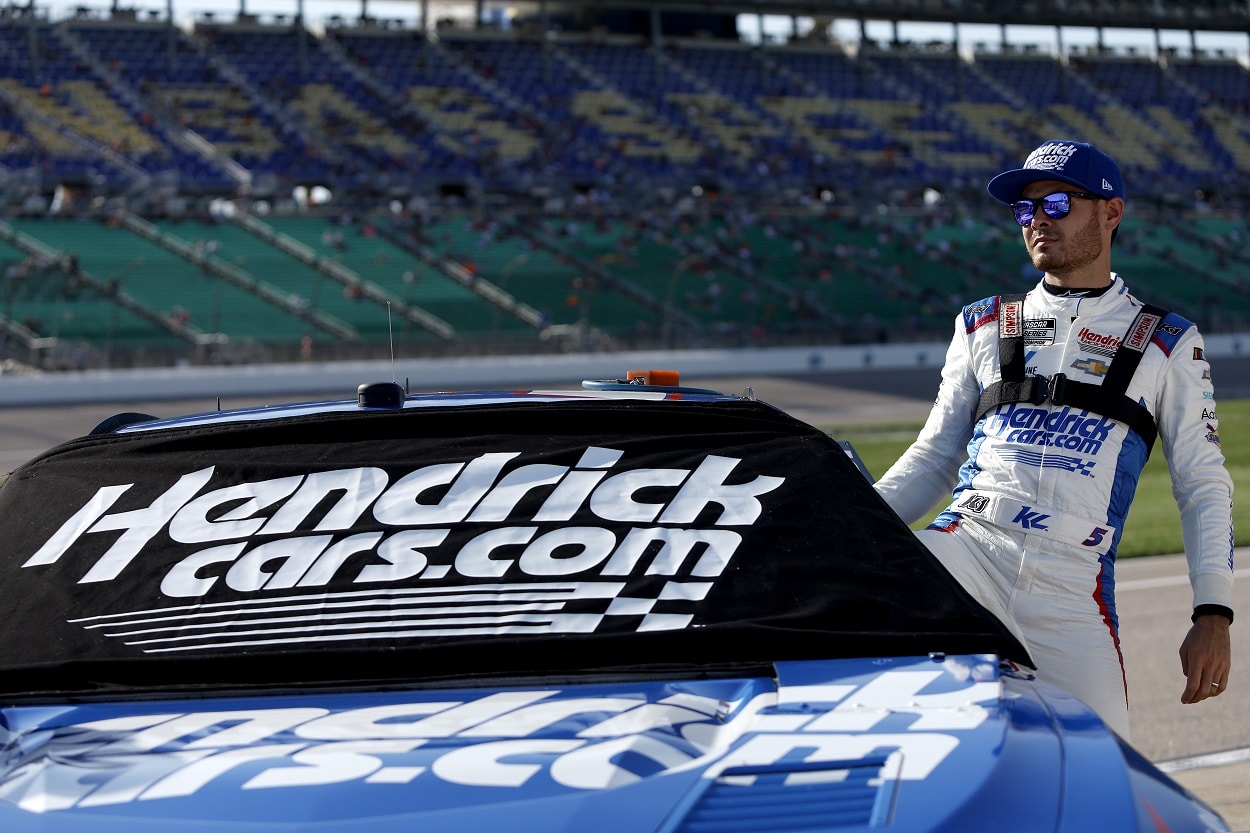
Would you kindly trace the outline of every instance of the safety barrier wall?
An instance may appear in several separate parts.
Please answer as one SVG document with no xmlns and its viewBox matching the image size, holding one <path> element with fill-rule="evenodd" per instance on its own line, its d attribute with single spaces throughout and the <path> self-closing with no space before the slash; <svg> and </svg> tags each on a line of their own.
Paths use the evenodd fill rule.
<svg viewBox="0 0 1250 833">
<path fill-rule="evenodd" d="M 353 397 L 361 383 L 395 380 L 414 392 L 542 386 L 576 387 L 583 379 L 623 379 L 628 369 L 678 369 L 686 382 L 717 377 L 934 368 L 935 373 L 944 361 L 947 344 L 936 342 L 845 346 L 723 350 L 613 352 L 531 356 L 508 356 L 359 362 L 287 364 L 96 371 L 0 376 L 0 408 L 93 402 L 149 401 L 210 396 L 231 397 L 273 397 L 274 402 L 305 396 Z M 1250 333 L 1213 335 L 1206 338 L 1207 355 L 1216 365 L 1221 358 L 1250 356 Z"/>
</svg>

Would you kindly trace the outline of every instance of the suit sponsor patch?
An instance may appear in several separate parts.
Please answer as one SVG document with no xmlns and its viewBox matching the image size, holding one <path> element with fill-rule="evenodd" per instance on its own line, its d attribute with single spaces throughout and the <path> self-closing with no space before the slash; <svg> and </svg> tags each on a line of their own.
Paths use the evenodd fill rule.
<svg viewBox="0 0 1250 833">
<path fill-rule="evenodd" d="M 1077 369 L 1091 375 L 1100 377 L 1106 375 L 1110 368 L 1108 364 L 1096 358 L 1084 358 L 1075 360 L 1070 366 L 1074 369 Z"/>
<path fill-rule="evenodd" d="M 976 513 L 982 513 L 987 509 L 989 502 L 988 496 L 974 494 L 967 497 L 955 507 L 958 509 Z"/>
<path fill-rule="evenodd" d="M 1025 344 L 1030 346 L 1043 345 L 1050 345 L 1054 343 L 1057 330 L 1057 320 L 1053 318 L 1044 318 L 1040 319 L 1025 319 L 1023 325 Z"/>
<path fill-rule="evenodd" d="M 1126 343 L 1128 348 L 1141 352 L 1145 350 L 1160 320 L 1160 316 L 1146 313 L 1140 313 L 1131 328 Z"/>
<path fill-rule="evenodd" d="M 1078 334 L 1078 345 L 1082 350 L 1109 358 L 1113 356 L 1121 343 L 1121 339 L 1117 336 L 1095 332 L 1087 328 L 1082 328 Z"/>
<path fill-rule="evenodd" d="M 1002 304 L 999 318 L 1000 336 L 1004 338 L 1019 337 L 1022 333 L 1022 311 L 1023 303 L 1019 301 L 1013 301 Z"/>
</svg>

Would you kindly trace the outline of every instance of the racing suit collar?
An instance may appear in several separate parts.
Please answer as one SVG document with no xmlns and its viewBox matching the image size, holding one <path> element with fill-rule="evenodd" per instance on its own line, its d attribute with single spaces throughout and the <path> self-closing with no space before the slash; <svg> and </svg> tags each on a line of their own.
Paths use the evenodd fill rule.
<svg viewBox="0 0 1250 833">
<path fill-rule="evenodd" d="M 1114 284 L 1111 282 L 1105 285 L 1097 287 L 1069 288 L 1047 282 L 1044 279 L 1041 285 L 1044 290 L 1053 295 L 1064 297 L 1083 297 L 1085 298 L 1101 296 L 1110 290 Z"/>
<path fill-rule="evenodd" d="M 1124 283 L 1118 274 L 1111 273 L 1112 283 L 1103 293 L 1093 296 L 1056 294 L 1046 288 L 1044 278 L 1039 282 L 1034 291 L 1030 293 L 1030 300 L 1044 308 L 1048 308 L 1057 311 L 1072 311 L 1074 306 L 1079 306 L 1083 314 L 1090 314 L 1105 308 L 1114 307 L 1122 295 L 1127 291 Z"/>
</svg>

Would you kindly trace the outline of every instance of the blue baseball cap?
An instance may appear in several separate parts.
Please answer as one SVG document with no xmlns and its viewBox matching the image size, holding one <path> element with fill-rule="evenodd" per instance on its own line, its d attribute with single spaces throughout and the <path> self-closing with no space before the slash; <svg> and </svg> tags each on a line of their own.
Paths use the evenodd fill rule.
<svg viewBox="0 0 1250 833">
<path fill-rule="evenodd" d="M 1124 181 L 1120 169 L 1111 158 L 1092 144 L 1068 140 L 1048 140 L 1029 154 L 1022 168 L 1003 172 L 991 179 L 987 187 L 989 194 L 999 201 L 1009 204 L 1019 200 L 1025 186 L 1033 182 L 1051 180 L 1066 182 L 1087 192 L 1108 199 L 1125 197 Z"/>
</svg>

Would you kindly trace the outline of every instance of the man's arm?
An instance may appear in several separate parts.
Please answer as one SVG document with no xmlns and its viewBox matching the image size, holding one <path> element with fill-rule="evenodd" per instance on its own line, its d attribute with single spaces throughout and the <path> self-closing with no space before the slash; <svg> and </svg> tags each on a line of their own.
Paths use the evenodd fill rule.
<svg viewBox="0 0 1250 833">
<path fill-rule="evenodd" d="M 957 318 L 955 332 L 946 356 L 938 395 L 924 427 L 911 446 L 874 485 L 878 492 L 908 524 L 920 519 L 943 497 L 948 498 L 955 485 L 959 466 L 966 457 L 966 447 L 972 433 L 971 415 L 980 392 L 968 356 L 961 318 Z"/>
<path fill-rule="evenodd" d="M 1229 626 L 1233 618 L 1232 603 L 1233 568 L 1232 499 L 1233 484 L 1221 450 L 1213 387 L 1201 336 L 1192 328 L 1182 336 L 1168 361 L 1158 417 L 1161 437 L 1171 473 L 1173 493 L 1178 505 L 1194 603 L 1193 623 L 1180 648 L 1181 669 L 1187 680 L 1180 702 L 1195 703 L 1224 692 L 1228 684 L 1231 656 Z"/>
</svg>

